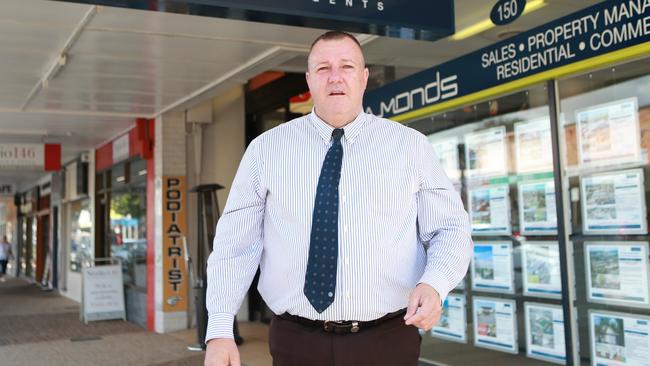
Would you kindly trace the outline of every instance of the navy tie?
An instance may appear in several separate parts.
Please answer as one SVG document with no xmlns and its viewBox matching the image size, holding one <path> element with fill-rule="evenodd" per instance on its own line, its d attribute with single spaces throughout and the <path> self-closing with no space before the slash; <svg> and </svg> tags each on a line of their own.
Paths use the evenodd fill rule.
<svg viewBox="0 0 650 366">
<path fill-rule="evenodd" d="M 344 129 L 335 129 L 332 133 L 333 142 L 327 153 L 322 166 L 317 188 L 311 230 L 309 254 L 304 287 L 304 293 L 309 301 L 319 314 L 330 306 L 334 299 L 335 294 L 338 252 L 338 219 L 339 197 L 339 185 L 343 152 L 340 140 L 344 133 Z"/>
</svg>

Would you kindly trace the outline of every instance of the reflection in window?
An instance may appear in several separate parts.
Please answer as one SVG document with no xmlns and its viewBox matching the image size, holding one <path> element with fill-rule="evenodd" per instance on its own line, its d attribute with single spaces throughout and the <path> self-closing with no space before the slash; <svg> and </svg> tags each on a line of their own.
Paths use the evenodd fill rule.
<svg viewBox="0 0 650 366">
<path fill-rule="evenodd" d="M 124 192 L 115 192 L 111 198 L 110 223 L 110 235 L 111 256 L 120 260 L 122 264 L 124 283 L 139 287 L 146 288 L 146 192 L 143 186 L 142 189 L 134 189 Z"/>
<path fill-rule="evenodd" d="M 92 219 L 90 209 L 90 204 L 88 198 L 80 201 L 75 202 L 70 205 L 70 266 L 70 270 L 76 272 L 80 272 L 83 265 L 93 259 L 93 251 L 91 235 Z"/>
</svg>

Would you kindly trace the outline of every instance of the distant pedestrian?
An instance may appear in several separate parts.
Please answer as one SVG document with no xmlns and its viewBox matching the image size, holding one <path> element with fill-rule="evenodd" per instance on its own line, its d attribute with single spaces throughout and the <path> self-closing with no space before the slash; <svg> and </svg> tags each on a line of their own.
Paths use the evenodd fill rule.
<svg viewBox="0 0 650 366">
<path fill-rule="evenodd" d="M 7 241 L 7 237 L 3 235 L 3 239 L 0 243 L 0 282 L 5 282 L 6 280 L 5 275 L 6 277 L 6 271 L 8 262 L 13 256 L 11 244 Z"/>
</svg>

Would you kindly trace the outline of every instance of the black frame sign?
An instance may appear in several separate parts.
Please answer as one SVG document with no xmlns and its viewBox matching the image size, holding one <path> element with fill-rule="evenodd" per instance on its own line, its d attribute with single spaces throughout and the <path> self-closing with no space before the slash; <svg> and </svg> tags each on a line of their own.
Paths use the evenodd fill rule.
<svg viewBox="0 0 650 366">
<path fill-rule="evenodd" d="M 455 29 L 454 4 L 453 0 L 278 0 L 95 0 L 59 0 L 70 2 L 178 13 L 296 26 L 339 30 L 408 39 L 432 41 L 454 34 Z"/>
<path fill-rule="evenodd" d="M 646 0 L 609 0 L 587 8 L 474 52 L 407 77 L 366 93 L 363 104 L 367 112 L 386 118 L 400 115 L 461 97 L 570 64 L 633 46 L 640 45 L 650 41 L 650 2 Z"/>
</svg>

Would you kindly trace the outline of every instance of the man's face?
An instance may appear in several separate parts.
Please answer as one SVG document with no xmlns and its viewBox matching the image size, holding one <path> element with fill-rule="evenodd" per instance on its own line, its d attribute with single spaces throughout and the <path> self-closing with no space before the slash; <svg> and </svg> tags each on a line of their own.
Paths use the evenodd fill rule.
<svg viewBox="0 0 650 366">
<path fill-rule="evenodd" d="M 353 40 L 345 38 L 334 40 L 322 40 L 315 44 L 309 56 L 308 63 L 308 70 L 306 74 L 307 81 L 317 113 L 323 118 L 330 118 L 343 117 L 353 119 L 361 110 L 363 94 L 366 87 L 368 76 L 368 71 L 365 67 L 362 52 Z"/>
</svg>

